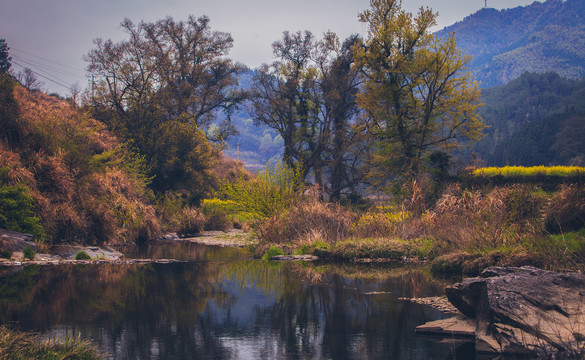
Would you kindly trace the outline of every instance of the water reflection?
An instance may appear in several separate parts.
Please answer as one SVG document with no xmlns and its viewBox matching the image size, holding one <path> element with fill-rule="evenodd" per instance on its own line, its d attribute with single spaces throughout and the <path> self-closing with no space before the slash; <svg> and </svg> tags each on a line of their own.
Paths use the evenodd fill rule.
<svg viewBox="0 0 585 360">
<path fill-rule="evenodd" d="M 446 344 L 414 335 L 414 327 L 427 321 L 443 317 L 440 313 L 422 306 L 398 300 L 399 296 L 432 296 L 442 293 L 445 283 L 432 277 L 423 270 L 374 266 L 350 266 L 294 263 L 276 264 L 258 260 L 216 260 L 184 263 L 116 266 L 105 265 L 93 266 L 29 267 L 16 274 L 10 274 L 0 277 L 0 321 L 12 323 L 25 330 L 34 329 L 53 337 L 81 334 L 81 338 L 92 338 L 115 359 L 414 359 L 450 359 L 457 350 L 452 344 Z"/>
</svg>

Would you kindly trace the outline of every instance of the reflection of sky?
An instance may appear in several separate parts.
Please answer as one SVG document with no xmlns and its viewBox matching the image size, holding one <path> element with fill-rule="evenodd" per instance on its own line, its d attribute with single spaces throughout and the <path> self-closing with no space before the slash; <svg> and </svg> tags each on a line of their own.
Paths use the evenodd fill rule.
<svg viewBox="0 0 585 360">
<path fill-rule="evenodd" d="M 114 266 L 69 267 L 65 277 L 55 268 L 44 268 L 38 274 L 14 283 L 35 284 L 34 293 L 44 296 L 15 307 L 22 323 L 38 329 L 36 314 L 45 313 L 51 316 L 40 319 L 49 338 L 63 338 L 80 334 L 82 339 L 94 339 L 104 349 L 113 353 L 113 358 L 170 359 L 194 358 L 273 359 L 302 358 L 348 359 L 385 358 L 423 360 L 435 355 L 446 359 L 452 347 L 414 335 L 414 326 L 445 316 L 437 311 L 397 299 L 402 296 L 411 296 L 415 290 L 425 296 L 438 295 L 444 287 L 423 272 L 399 269 L 401 275 L 378 279 L 351 278 L 326 270 L 320 282 L 311 283 L 302 272 L 311 268 L 288 263 L 275 266 L 259 260 L 243 261 L 209 261 L 175 264 L 140 265 L 127 267 L 125 272 Z M 366 266 L 351 268 L 350 272 L 370 269 Z M 379 268 L 375 273 L 384 274 L 385 268 Z"/>
<path fill-rule="evenodd" d="M 113 0 L 91 1 L 67 0 L 3 0 L 0 12 L 0 38 L 5 38 L 10 48 L 28 52 L 16 54 L 22 59 L 20 63 L 24 65 L 25 58 L 34 63 L 40 62 L 47 66 L 36 70 L 48 75 L 67 86 L 77 82 L 84 88 L 87 84 L 84 72 L 86 65 L 82 58 L 93 46 L 93 40 L 98 37 L 119 41 L 125 36 L 118 25 L 126 17 L 137 23 L 142 20 L 153 21 L 170 15 L 179 20 L 186 19 L 189 13 L 195 16 L 208 15 L 213 29 L 231 33 L 235 43 L 230 57 L 253 68 L 272 61 L 271 44 L 280 38 L 282 31 L 310 30 L 317 36 L 330 30 L 344 38 L 353 33 L 364 33 L 364 25 L 358 22 L 357 14 L 369 7 L 369 0 L 250 0 L 246 1 L 230 0 L 205 1 L 201 0 Z M 484 7 L 484 0 L 403 0 L 403 8 L 410 12 L 415 12 L 422 6 L 428 6 L 439 13 L 437 30 L 451 24 Z M 500 9 L 530 4 L 533 0 L 488 0 L 488 6 Z M 65 95 L 70 94 L 66 88 L 44 80 L 49 89 Z M 40 57 L 55 62 L 49 63 L 33 56 Z M 51 71 L 56 67 L 58 71 Z"/>
</svg>

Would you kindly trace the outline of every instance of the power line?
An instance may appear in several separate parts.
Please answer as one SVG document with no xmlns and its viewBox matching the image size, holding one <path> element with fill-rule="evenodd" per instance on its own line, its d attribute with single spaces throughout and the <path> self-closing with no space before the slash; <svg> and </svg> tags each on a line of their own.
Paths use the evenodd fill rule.
<svg viewBox="0 0 585 360">
<path fill-rule="evenodd" d="M 79 75 L 56 68 L 49 65 L 44 64 L 36 62 L 33 60 L 27 59 L 17 55 L 13 54 L 13 58 L 21 62 L 22 63 L 28 64 L 28 65 L 42 70 L 48 72 L 54 72 L 63 75 L 76 78 L 80 76 Z"/>
<path fill-rule="evenodd" d="M 10 49 L 13 50 L 17 50 L 15 51 L 20 52 L 29 56 L 31 56 L 60 66 L 66 68 L 85 74 L 85 71 L 83 70 L 60 63 L 53 60 L 48 59 L 22 50 L 11 47 Z"/>
<path fill-rule="evenodd" d="M 11 62 L 19 66 L 24 69 L 28 69 L 27 68 L 34 74 L 42 78 L 52 82 L 63 87 L 68 90 L 70 90 L 70 86 L 64 84 L 56 80 L 52 79 L 47 76 L 41 74 L 27 67 L 22 65 L 15 61 L 13 61 Z"/>
</svg>

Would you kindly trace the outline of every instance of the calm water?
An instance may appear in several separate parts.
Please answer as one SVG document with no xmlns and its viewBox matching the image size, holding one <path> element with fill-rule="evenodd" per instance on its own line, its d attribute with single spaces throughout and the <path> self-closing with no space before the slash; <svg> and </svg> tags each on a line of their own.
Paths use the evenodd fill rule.
<svg viewBox="0 0 585 360">
<path fill-rule="evenodd" d="M 177 264 L 106 265 L 43 267 L 28 267 L 17 272 L 4 269 L 0 276 L 0 322 L 12 324 L 23 330 L 36 330 L 50 338 L 80 335 L 84 339 L 92 339 L 114 359 L 465 359 L 473 359 L 473 346 L 468 344 L 454 344 L 416 335 L 413 328 L 428 321 L 446 317 L 441 313 L 426 307 L 399 300 L 399 297 L 419 297 L 440 295 L 448 282 L 435 279 L 421 269 L 388 266 L 293 263 L 276 264 L 252 259 L 244 250 L 183 244 L 175 246 L 154 246 L 145 250 L 143 255 L 155 258 L 183 258 L 190 262 Z"/>
</svg>

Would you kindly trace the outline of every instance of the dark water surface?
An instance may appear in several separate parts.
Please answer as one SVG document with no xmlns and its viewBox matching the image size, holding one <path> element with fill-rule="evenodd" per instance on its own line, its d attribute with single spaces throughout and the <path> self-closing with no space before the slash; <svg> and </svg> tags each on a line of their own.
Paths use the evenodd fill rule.
<svg viewBox="0 0 585 360">
<path fill-rule="evenodd" d="M 473 359 L 473 346 L 440 341 L 416 335 L 413 328 L 428 321 L 447 317 L 438 311 L 398 299 L 402 297 L 421 297 L 441 295 L 448 282 L 435 279 L 423 269 L 374 265 L 355 265 L 292 263 L 273 263 L 251 259 L 246 250 L 203 246 L 192 244 L 152 246 L 142 255 L 154 258 L 182 258 L 190 262 L 174 264 L 35 266 L 0 272 L 0 321 L 24 330 L 37 330 L 49 338 L 63 338 L 70 336 L 92 339 L 114 359 Z"/>
</svg>

